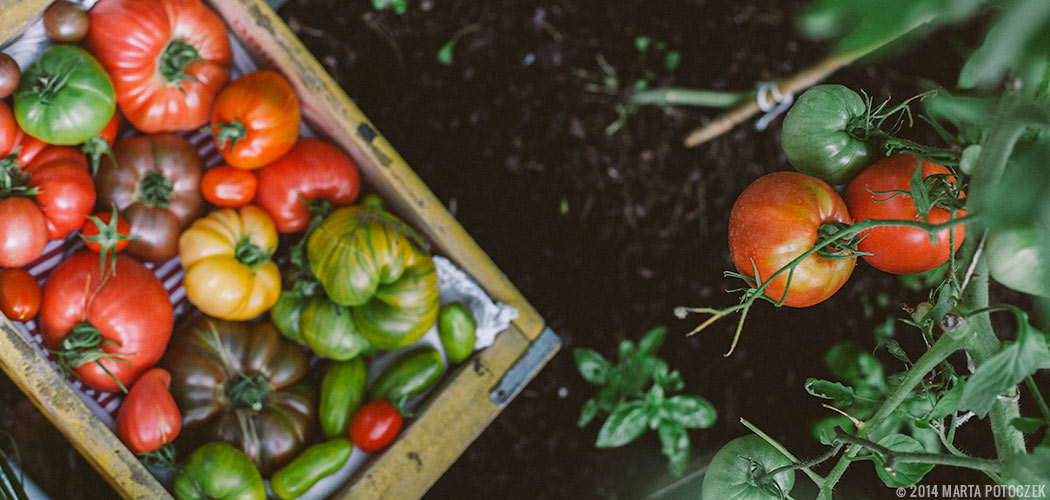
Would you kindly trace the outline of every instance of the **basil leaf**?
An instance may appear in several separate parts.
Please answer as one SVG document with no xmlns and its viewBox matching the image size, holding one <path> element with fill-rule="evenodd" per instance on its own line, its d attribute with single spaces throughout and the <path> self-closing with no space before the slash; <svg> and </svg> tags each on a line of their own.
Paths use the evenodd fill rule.
<svg viewBox="0 0 1050 500">
<path fill-rule="evenodd" d="M 577 367 L 582 377 L 589 383 L 600 385 L 607 383 L 610 363 L 595 350 L 588 348 L 575 348 L 573 353 Z"/>
<path fill-rule="evenodd" d="M 682 394 L 672 397 L 666 400 L 664 405 L 676 422 L 686 428 L 709 428 L 714 424 L 717 417 L 717 413 L 715 407 L 707 400 L 699 396 Z"/>
<path fill-rule="evenodd" d="M 595 446 L 601 448 L 606 448 L 622 446 L 634 440 L 645 431 L 649 415 L 649 407 L 640 401 L 631 401 L 621 405 L 612 412 L 599 431 Z"/>
</svg>

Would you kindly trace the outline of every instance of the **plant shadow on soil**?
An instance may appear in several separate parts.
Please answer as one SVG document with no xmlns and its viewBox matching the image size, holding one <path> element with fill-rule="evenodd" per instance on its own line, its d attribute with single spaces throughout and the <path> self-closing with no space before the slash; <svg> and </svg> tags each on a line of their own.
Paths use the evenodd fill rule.
<svg viewBox="0 0 1050 500">
<path fill-rule="evenodd" d="M 725 319 L 697 336 L 685 336 L 701 318 L 675 319 L 676 305 L 726 307 L 738 300 L 724 291 L 740 285 L 722 275 L 732 267 L 726 241 L 729 210 L 737 194 L 761 174 L 790 169 L 779 147 L 779 119 L 761 133 L 747 123 L 701 147 L 685 149 L 681 138 L 718 112 L 713 110 L 644 108 L 631 115 L 617 133 L 606 134 L 626 89 L 642 78 L 659 85 L 738 91 L 755 87 L 756 82 L 789 76 L 827 55 L 828 45 L 802 39 L 792 22 L 808 3 L 797 0 L 699 1 L 410 1 L 405 15 L 373 10 L 369 1 L 290 0 L 279 13 L 399 152 L 561 337 L 563 349 L 429 490 L 429 498 L 643 498 L 672 483 L 654 435 L 619 449 L 595 449 L 598 422 L 577 429 L 578 410 L 596 390 L 578 375 L 570 351 L 588 346 L 611 358 L 620 339 L 636 339 L 656 324 L 670 327 L 661 355 L 685 377 L 685 392 L 704 395 L 720 413 L 714 428 L 690 432 L 695 469 L 723 443 L 748 431 L 737 422 L 745 417 L 804 458 L 824 451 L 807 430 L 811 421 L 828 413 L 802 387 L 808 377 L 828 378 L 821 359 L 831 345 L 846 338 L 873 347 L 873 330 L 890 318 L 902 318 L 899 303 L 917 304 L 925 295 L 861 263 L 838 295 L 818 306 L 800 310 L 760 304 L 750 315 L 736 353 L 726 357 L 736 318 Z M 829 80 L 896 101 L 920 92 L 929 80 L 951 86 L 965 56 L 956 49 L 975 44 L 962 28 L 840 71 Z M 885 498 L 890 490 L 878 483 L 871 464 L 854 464 L 845 480 L 858 497 Z M 986 483 L 984 477 L 937 468 L 923 483 Z M 991 457 L 986 426 L 977 424 L 968 452 Z M 699 481 L 693 480 L 659 498 L 697 498 Z M 897 337 L 909 352 L 920 353 L 915 331 L 897 326 Z M 637 36 L 666 44 L 666 50 L 637 50 Z M 454 38 L 451 64 L 439 63 L 437 53 Z M 664 61 L 668 50 L 680 53 L 680 64 L 672 71 Z M 904 368 L 880 351 L 890 373 Z"/>
</svg>

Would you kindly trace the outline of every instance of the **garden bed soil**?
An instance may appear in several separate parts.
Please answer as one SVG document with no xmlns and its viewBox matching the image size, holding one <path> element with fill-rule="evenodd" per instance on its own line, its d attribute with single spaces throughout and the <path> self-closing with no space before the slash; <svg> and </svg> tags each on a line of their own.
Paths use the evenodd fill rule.
<svg viewBox="0 0 1050 500">
<path fill-rule="evenodd" d="M 726 358 L 736 318 L 723 320 L 697 336 L 686 335 L 702 318 L 676 319 L 675 306 L 731 306 L 738 299 L 725 291 L 741 285 L 722 273 L 732 269 L 726 242 L 729 207 L 746 185 L 764 173 L 790 169 L 779 147 L 780 119 L 761 132 L 747 123 L 700 147 L 684 148 L 682 137 L 717 114 L 717 110 L 642 108 L 627 118 L 619 132 L 606 133 L 628 88 L 641 78 L 651 85 L 745 91 L 759 82 L 788 76 L 826 56 L 829 46 L 800 37 L 792 22 L 808 2 L 771 0 L 649 2 L 411 0 L 405 14 L 375 10 L 366 1 L 291 0 L 279 12 L 308 47 L 561 337 L 564 348 L 429 491 L 427 498 L 642 498 L 671 483 L 654 435 L 617 450 L 593 447 L 599 424 L 576 428 L 580 407 L 596 390 L 577 373 L 571 350 L 588 346 L 612 358 L 620 339 L 636 339 L 655 325 L 670 328 L 661 354 L 685 379 L 685 391 L 707 397 L 720 413 L 714 428 L 690 432 L 695 467 L 727 440 L 747 432 L 738 419 L 747 418 L 804 458 L 824 451 L 807 430 L 810 422 L 828 412 L 802 388 L 807 377 L 829 377 L 821 358 L 831 345 L 846 338 L 870 348 L 875 328 L 895 325 L 899 341 L 913 354 L 922 349 L 914 331 L 899 325 L 900 303 L 918 303 L 925 293 L 861 263 L 841 293 L 820 305 L 800 310 L 760 304 L 750 315 L 737 351 Z M 841 70 L 830 79 L 881 98 L 902 99 L 924 90 L 929 81 L 951 85 L 965 56 L 956 48 L 974 44 L 970 30 L 960 29 Z M 6 381 L 0 424 L 14 432 L 29 472 L 57 498 L 101 498 L 93 493 L 108 488 Z M 856 464 L 843 483 L 859 496 L 885 497 L 870 464 Z M 983 477 L 936 470 L 923 482 L 984 483 Z M 697 497 L 696 481 L 663 490 L 664 498 Z M 977 440 L 967 451 L 986 456 L 993 452 L 979 423 Z M 438 58 L 448 41 L 455 40 L 450 61 Z M 879 352 L 891 373 L 904 368 Z M 672 70 L 665 60 L 672 50 L 681 60 Z M 645 52 L 635 44 L 639 36 L 652 42 Z"/>
</svg>

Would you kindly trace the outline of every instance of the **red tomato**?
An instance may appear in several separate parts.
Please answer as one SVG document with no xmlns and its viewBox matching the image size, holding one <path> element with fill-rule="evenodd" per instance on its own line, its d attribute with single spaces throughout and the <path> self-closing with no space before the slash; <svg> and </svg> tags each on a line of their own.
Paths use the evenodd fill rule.
<svg viewBox="0 0 1050 500">
<path fill-rule="evenodd" d="M 119 111 L 117 111 L 106 125 L 96 136 L 89 139 L 82 145 L 81 150 L 88 158 L 91 168 L 93 174 L 97 172 L 102 155 L 112 155 L 112 147 L 120 131 L 121 120 Z"/>
<path fill-rule="evenodd" d="M 124 217 L 118 214 L 115 226 L 112 224 L 113 212 L 100 212 L 92 215 L 98 222 L 89 218 L 85 223 L 81 231 L 81 236 L 89 250 L 98 254 L 104 249 L 108 249 L 118 253 L 127 246 L 130 240 L 130 225 Z"/>
<path fill-rule="evenodd" d="M 826 223 L 850 224 L 851 219 L 842 198 L 826 183 L 814 177 L 794 172 L 777 172 L 758 178 L 742 192 L 731 210 L 729 228 L 729 245 L 732 258 L 738 272 L 753 278 L 756 268 L 761 279 L 765 280 L 803 253 L 811 249 L 817 241 L 819 228 Z M 802 261 L 794 271 L 784 304 L 793 307 L 804 307 L 816 304 L 830 297 L 847 281 L 855 265 L 855 259 L 826 259 L 815 253 Z M 786 271 L 773 280 L 765 289 L 765 295 L 779 301 L 784 295 L 787 278 Z"/>
<path fill-rule="evenodd" d="M 0 200 L 0 267 L 19 267 L 33 261 L 43 252 L 48 240 L 47 220 L 36 204 L 28 198 L 22 197 L 12 197 Z"/>
<path fill-rule="evenodd" d="M 120 255 L 115 260 L 115 272 L 102 282 L 97 255 L 84 250 L 66 259 L 52 270 L 43 288 L 42 301 L 39 317 L 40 329 L 46 346 L 54 352 L 69 351 L 65 357 L 71 368 L 86 385 L 104 391 L 113 391 L 126 388 L 143 372 L 158 361 L 166 348 L 173 326 L 173 310 L 167 291 L 157 277 L 142 264 L 132 258 Z M 90 344 L 80 349 L 68 349 L 75 339 L 79 345 Z"/>
<path fill-rule="evenodd" d="M 139 130 L 147 133 L 195 129 L 207 124 L 216 95 L 228 81 L 232 56 L 225 27 L 220 17 L 198 0 L 101 0 L 89 11 L 90 25 L 86 41 L 90 50 L 106 69 L 112 79 L 119 108 L 126 118 Z"/>
<path fill-rule="evenodd" d="M 81 152 L 71 147 L 50 147 L 38 153 L 24 169 L 29 175 L 29 186 L 39 188 L 39 192 L 34 198 L 47 220 L 49 239 L 61 239 L 73 231 L 81 228 L 95 204 L 96 194 L 93 180 L 87 170 L 87 161 Z"/>
<path fill-rule="evenodd" d="M 298 99 L 290 83 L 278 73 L 270 70 L 260 70 L 242 76 L 223 89 L 217 98 L 211 117 L 211 131 L 215 138 L 216 146 L 226 161 L 232 166 L 245 169 L 257 169 L 275 160 L 292 148 L 298 138 L 300 122 L 300 109 Z"/>
<path fill-rule="evenodd" d="M 273 218 L 280 233 L 292 233 L 304 230 L 310 222 L 311 214 L 307 203 L 317 200 L 324 200 L 335 206 L 347 205 L 353 202 L 359 193 L 360 185 L 356 163 L 338 147 L 320 140 L 305 138 L 300 140 L 287 154 L 258 171 L 259 185 L 255 202 L 266 210 Z"/>
<path fill-rule="evenodd" d="M 237 208 L 251 203 L 255 199 L 258 183 L 257 175 L 252 171 L 228 166 L 222 166 L 206 170 L 201 180 L 201 190 L 204 197 L 208 202 L 220 207 L 230 207 Z"/>
<path fill-rule="evenodd" d="M 0 100 L 0 156 L 6 157 L 12 153 L 16 145 L 20 130 L 10 108 L 4 101 Z"/>
<path fill-rule="evenodd" d="M 874 228 L 861 234 L 866 235 L 858 247 L 861 251 L 873 253 L 862 257 L 872 266 L 883 271 L 896 274 L 908 274 L 928 271 L 946 262 L 951 252 L 958 249 L 965 236 L 964 225 L 960 225 L 940 230 L 936 243 L 932 243 L 929 235 L 925 230 L 913 227 L 887 226 Z M 919 220 L 913 198 L 907 194 L 875 194 L 881 192 L 899 190 L 908 191 L 915 171 L 919 164 L 917 157 L 907 154 L 897 154 L 878 161 L 861 172 L 848 186 L 844 196 L 849 210 L 857 223 L 866 219 Z M 926 214 L 931 224 L 945 223 L 951 219 L 951 212 L 945 208 L 935 207 Z M 936 174 L 951 174 L 950 170 L 933 162 L 921 161 L 923 178 Z M 954 231 L 954 250 L 951 246 L 952 231 Z M 965 215 L 965 211 L 959 211 L 956 216 Z"/>
<path fill-rule="evenodd" d="M 120 406 L 117 417 L 117 433 L 123 443 L 135 454 L 149 453 L 174 440 L 181 430 L 182 420 L 180 412 L 169 390 L 171 379 L 171 374 L 162 368 L 151 368 L 137 379 Z"/>
<path fill-rule="evenodd" d="M 400 430 L 403 418 L 396 408 L 389 400 L 379 399 L 370 402 L 362 406 L 354 415 L 349 424 L 349 433 L 352 443 L 361 450 L 369 453 L 380 450 L 392 442 Z"/>
<path fill-rule="evenodd" d="M 41 299 L 41 289 L 35 278 L 26 271 L 19 269 L 7 269 L 0 272 L 0 310 L 8 319 L 16 321 L 27 321 L 34 318 L 39 310 Z"/>
</svg>

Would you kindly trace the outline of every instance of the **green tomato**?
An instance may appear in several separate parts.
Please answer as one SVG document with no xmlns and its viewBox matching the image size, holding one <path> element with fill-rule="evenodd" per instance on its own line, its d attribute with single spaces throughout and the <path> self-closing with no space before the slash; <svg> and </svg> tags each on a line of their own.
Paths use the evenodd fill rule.
<svg viewBox="0 0 1050 500">
<path fill-rule="evenodd" d="M 27 133 L 49 144 L 64 145 L 73 145 L 82 143 L 98 134 L 112 118 L 115 108 L 114 87 L 107 73 L 96 59 L 84 50 L 74 45 L 60 44 L 48 49 L 35 61 L 27 67 L 14 94 L 14 113 L 19 126 Z"/>
<path fill-rule="evenodd" d="M 349 308 L 335 303 L 322 295 L 307 297 L 287 292 L 282 294 L 270 312 L 271 319 L 280 332 L 289 339 L 308 347 L 320 357 L 341 361 L 351 359 L 369 350 L 371 345 L 359 331 Z"/>
<path fill-rule="evenodd" d="M 239 449 L 224 442 L 213 442 L 201 446 L 191 453 L 175 477 L 173 487 L 175 497 L 179 500 L 266 500 L 265 486 L 258 470 L 249 458 Z"/>
<path fill-rule="evenodd" d="M 364 361 L 359 357 L 351 360 L 332 363 L 326 372 L 321 383 L 321 393 L 318 412 L 321 429 L 326 437 L 346 436 L 350 419 L 363 402 L 367 381 L 367 372 Z"/>
<path fill-rule="evenodd" d="M 733 440 L 722 447 L 714 456 L 709 464 L 702 485 L 701 499 L 748 500 L 776 500 L 782 498 L 778 491 L 786 495 L 794 485 L 795 475 L 794 471 L 785 471 L 778 473 L 768 483 L 758 485 L 757 480 L 767 472 L 792 463 L 789 459 L 760 437 L 756 435 L 747 435 Z"/>
<path fill-rule="evenodd" d="M 860 123 L 867 111 L 867 105 L 857 93 L 842 85 L 826 84 L 812 87 L 801 95 L 785 116 L 781 134 L 781 145 L 790 164 L 798 171 L 818 178 L 832 185 L 845 184 L 873 161 L 874 153 L 872 146 L 861 137 Z"/>
<path fill-rule="evenodd" d="M 994 228 L 989 231 L 986 243 L 989 270 L 991 277 L 1008 288 L 1032 295 L 1050 297 L 1050 255 L 1043 244 L 1050 236 L 1031 226 L 1026 227 Z"/>
<path fill-rule="evenodd" d="M 320 480 L 339 470 L 346 462 L 352 451 L 352 445 L 347 438 L 336 438 L 328 441 L 316 444 L 306 449 L 291 462 L 276 472 L 270 480 L 270 485 L 274 493 L 281 499 L 287 500 L 299 497 L 305 493 Z"/>
<path fill-rule="evenodd" d="M 384 399 L 388 400 L 400 409 L 408 399 L 421 393 L 433 384 L 444 372 L 444 365 L 439 352 L 431 346 L 420 346 L 408 350 L 398 356 L 374 381 L 369 393 L 369 400 Z"/>
<path fill-rule="evenodd" d="M 438 316 L 438 326 L 439 336 L 447 358 L 450 364 L 458 364 L 465 360 L 473 353 L 476 336 L 476 324 L 471 312 L 461 302 L 452 302 L 440 308 Z"/>
</svg>

